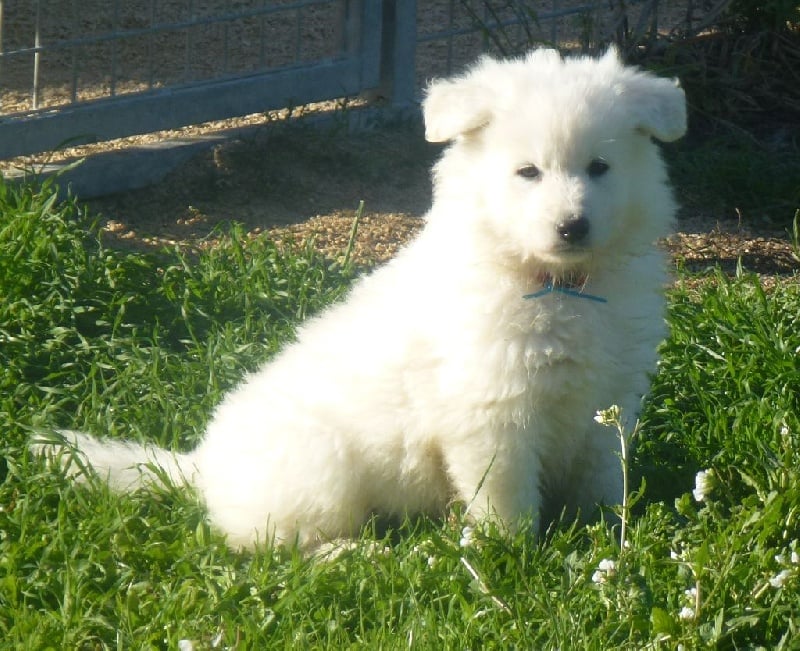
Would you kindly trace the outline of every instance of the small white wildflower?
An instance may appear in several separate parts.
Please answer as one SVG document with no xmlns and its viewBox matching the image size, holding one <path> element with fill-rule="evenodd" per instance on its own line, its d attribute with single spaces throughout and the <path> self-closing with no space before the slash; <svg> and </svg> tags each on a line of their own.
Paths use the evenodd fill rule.
<svg viewBox="0 0 800 651">
<path fill-rule="evenodd" d="M 598 569 L 593 574 L 591 578 L 592 581 L 597 584 L 605 584 L 608 579 L 616 574 L 616 568 L 617 570 L 616 562 L 612 559 L 602 559 L 598 565 Z"/>
<path fill-rule="evenodd" d="M 314 553 L 314 556 L 326 561 L 333 561 L 347 553 L 354 551 L 357 547 L 356 541 L 333 540 L 319 546 Z M 372 553 L 372 545 L 368 542 L 363 549 L 363 553 L 368 556 Z"/>
<path fill-rule="evenodd" d="M 697 473 L 695 479 L 695 487 L 692 492 L 695 500 L 698 502 L 703 502 L 713 489 L 714 484 L 713 480 L 714 474 L 712 469 L 708 470 L 702 470 Z"/>
<path fill-rule="evenodd" d="M 791 575 L 791 571 L 787 569 L 784 569 L 776 575 L 768 580 L 772 587 L 778 589 L 783 587 Z"/>
<path fill-rule="evenodd" d="M 178 643 L 178 647 L 179 651 L 194 651 L 194 645 L 192 641 L 187 639 L 181 639 Z"/>
<path fill-rule="evenodd" d="M 694 619 L 695 615 L 694 609 L 687 607 L 682 607 L 678 614 L 679 619 L 685 621 Z"/>
<path fill-rule="evenodd" d="M 605 426 L 615 426 L 619 420 L 620 414 L 620 408 L 616 405 L 611 405 L 608 409 L 598 410 L 593 419 L 598 423 Z"/>
<path fill-rule="evenodd" d="M 681 560 L 681 555 L 677 552 L 671 549 L 670 554 L 670 559 L 675 561 L 677 560 Z"/>
<path fill-rule="evenodd" d="M 611 575 L 615 573 L 617 568 L 616 563 L 613 559 L 602 559 L 598 565 L 598 569 L 604 571 L 608 574 Z"/>
<path fill-rule="evenodd" d="M 364 554 L 369 557 L 379 556 L 388 556 L 393 552 L 389 546 L 385 546 L 381 547 L 377 541 L 369 541 L 364 545 L 363 550 Z M 356 549 L 357 547 L 356 543 L 341 542 L 342 551 L 348 551 Z M 331 556 L 332 559 L 337 557 L 339 554 Z"/>
<path fill-rule="evenodd" d="M 428 567 L 432 569 L 436 566 L 437 562 L 437 561 L 436 557 L 432 556 L 428 556 L 427 559 L 427 563 Z"/>
<path fill-rule="evenodd" d="M 462 529 L 460 542 L 459 543 L 461 547 L 467 547 L 471 546 L 474 541 L 474 528 L 467 525 Z"/>
<path fill-rule="evenodd" d="M 697 594 L 697 590 L 696 586 L 688 589 L 687 588 L 684 592 L 685 596 L 691 601 L 694 602 L 696 598 Z"/>
<path fill-rule="evenodd" d="M 791 554 L 791 563 L 794 564 L 799 564 L 800 562 L 800 554 L 798 554 L 798 552 L 793 550 Z"/>
<path fill-rule="evenodd" d="M 784 422 L 783 421 L 780 431 L 780 433 L 783 438 L 787 438 L 789 436 L 790 432 L 788 425 Z"/>
</svg>

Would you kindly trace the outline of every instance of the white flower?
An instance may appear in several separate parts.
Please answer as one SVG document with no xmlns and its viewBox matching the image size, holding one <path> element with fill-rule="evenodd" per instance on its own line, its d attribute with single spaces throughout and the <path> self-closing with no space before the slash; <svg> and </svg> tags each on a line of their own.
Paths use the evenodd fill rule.
<svg viewBox="0 0 800 651">
<path fill-rule="evenodd" d="M 474 541 L 474 528 L 470 526 L 466 526 L 462 529 L 461 536 L 462 536 L 459 543 L 461 547 L 467 547 L 471 546 Z"/>
<path fill-rule="evenodd" d="M 787 569 L 784 569 L 776 575 L 768 580 L 772 587 L 778 589 L 783 587 L 791 575 L 791 571 Z"/>
<path fill-rule="evenodd" d="M 604 559 L 599 562 L 598 569 L 604 571 L 609 574 L 614 574 L 616 571 L 616 562 L 612 559 Z"/>
<path fill-rule="evenodd" d="M 695 586 L 684 591 L 685 596 L 691 601 L 694 602 L 696 598 L 697 594 L 697 589 Z"/>
<path fill-rule="evenodd" d="M 427 559 L 427 564 L 429 568 L 433 569 L 435 566 L 437 562 L 437 560 L 435 556 L 428 556 Z"/>
<path fill-rule="evenodd" d="M 181 639 L 178 643 L 178 647 L 179 651 L 194 651 L 194 645 L 192 641 L 187 639 Z"/>
<path fill-rule="evenodd" d="M 602 559 L 598 565 L 598 569 L 593 574 L 591 578 L 592 581 L 597 584 L 603 584 L 611 577 L 616 574 L 617 567 L 616 562 L 612 559 Z"/>
<path fill-rule="evenodd" d="M 695 615 L 695 611 L 689 607 L 682 607 L 678 614 L 679 619 L 685 621 L 694 619 Z"/>
<path fill-rule="evenodd" d="M 788 566 L 789 564 L 794 565 L 800 564 L 800 555 L 795 548 L 797 542 L 796 540 L 791 542 L 791 550 L 788 556 L 783 551 L 773 556 L 775 561 L 778 565 Z"/>
<path fill-rule="evenodd" d="M 698 502 L 702 502 L 710 493 L 714 485 L 713 479 L 714 475 L 712 468 L 708 470 L 702 470 L 697 473 L 695 479 L 695 487 L 692 492 L 695 500 Z"/>
<path fill-rule="evenodd" d="M 615 426 L 619 420 L 620 416 L 620 408 L 616 405 L 611 405 L 608 409 L 602 410 L 597 410 L 594 420 L 598 423 L 605 426 Z"/>
</svg>

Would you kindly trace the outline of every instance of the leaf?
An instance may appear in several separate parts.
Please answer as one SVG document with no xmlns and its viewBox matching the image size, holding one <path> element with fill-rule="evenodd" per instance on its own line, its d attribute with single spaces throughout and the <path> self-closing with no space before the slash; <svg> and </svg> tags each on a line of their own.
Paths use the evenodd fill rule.
<svg viewBox="0 0 800 651">
<path fill-rule="evenodd" d="M 653 607 L 650 614 L 650 621 L 652 629 L 653 637 L 661 635 L 673 635 L 679 631 L 679 626 L 675 619 L 664 609 L 657 607 Z"/>
<path fill-rule="evenodd" d="M 697 549 L 693 559 L 694 563 L 694 568 L 697 576 L 699 577 L 703 570 L 708 567 L 710 559 L 709 544 L 707 539 L 704 539 L 701 545 Z"/>
</svg>

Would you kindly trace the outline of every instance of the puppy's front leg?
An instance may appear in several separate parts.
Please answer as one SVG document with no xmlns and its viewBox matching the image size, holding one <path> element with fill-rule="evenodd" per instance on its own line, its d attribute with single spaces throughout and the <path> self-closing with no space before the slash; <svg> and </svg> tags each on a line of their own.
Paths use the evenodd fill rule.
<svg viewBox="0 0 800 651">
<path fill-rule="evenodd" d="M 615 506 L 622 503 L 623 493 L 623 480 L 620 459 L 620 444 L 617 429 L 593 423 L 587 432 L 582 453 L 575 459 L 574 484 L 569 489 L 566 497 L 567 507 L 570 512 L 580 513 L 581 519 L 585 521 L 594 516 L 600 506 Z"/>
<path fill-rule="evenodd" d="M 455 491 L 455 497 L 464 503 L 468 515 L 473 519 L 496 518 L 512 531 L 522 516 L 531 516 L 537 524 L 541 507 L 540 468 L 536 455 L 504 449 L 494 451 L 469 449 L 465 446 L 458 449 L 452 449 L 446 459 L 448 472 Z"/>
</svg>

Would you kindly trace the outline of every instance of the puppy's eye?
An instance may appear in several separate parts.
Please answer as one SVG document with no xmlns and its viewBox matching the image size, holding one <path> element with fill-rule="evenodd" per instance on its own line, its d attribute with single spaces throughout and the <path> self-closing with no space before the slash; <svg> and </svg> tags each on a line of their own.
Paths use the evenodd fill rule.
<svg viewBox="0 0 800 651">
<path fill-rule="evenodd" d="M 588 175 L 592 178 L 596 178 L 601 176 L 605 174 L 609 169 L 609 165 L 603 158 L 597 158 L 591 161 L 587 169 Z"/>
<path fill-rule="evenodd" d="M 540 170 L 534 165 L 530 164 L 521 167 L 517 169 L 516 174 L 520 177 L 525 179 L 532 180 L 537 179 L 541 174 Z"/>
</svg>

